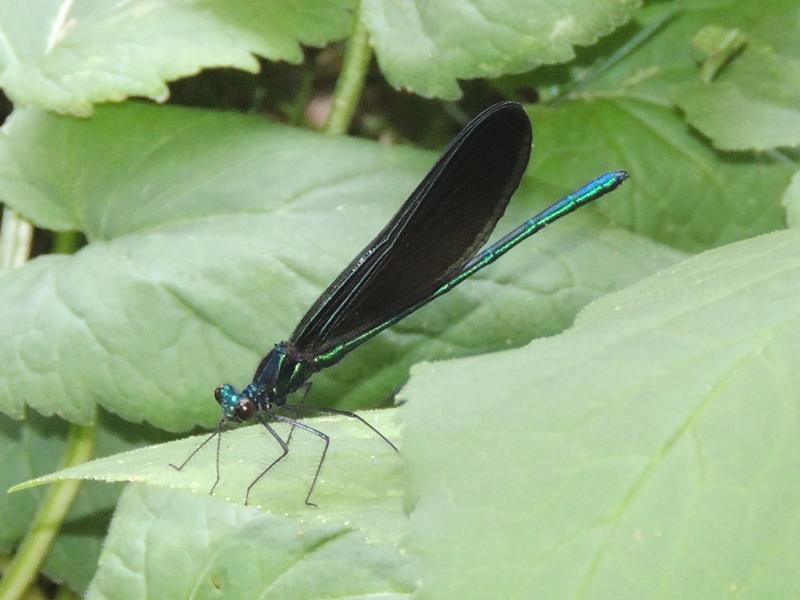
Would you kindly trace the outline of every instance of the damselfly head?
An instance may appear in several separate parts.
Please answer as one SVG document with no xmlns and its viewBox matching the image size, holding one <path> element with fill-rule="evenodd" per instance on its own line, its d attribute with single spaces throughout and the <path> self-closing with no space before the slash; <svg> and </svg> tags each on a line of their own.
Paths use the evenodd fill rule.
<svg viewBox="0 0 800 600">
<path fill-rule="evenodd" d="M 253 399 L 245 393 L 240 394 L 229 384 L 225 384 L 217 387 L 214 392 L 214 396 L 218 404 L 222 407 L 223 413 L 226 419 L 236 421 L 246 421 L 252 419 L 256 412 L 256 405 Z"/>
</svg>

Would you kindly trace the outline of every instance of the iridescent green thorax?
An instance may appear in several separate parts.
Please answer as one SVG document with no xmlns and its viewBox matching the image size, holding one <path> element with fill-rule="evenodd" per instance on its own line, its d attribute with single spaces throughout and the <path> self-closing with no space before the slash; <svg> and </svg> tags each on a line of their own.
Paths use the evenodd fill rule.
<svg viewBox="0 0 800 600">
<path fill-rule="evenodd" d="M 248 387 L 254 389 L 253 396 L 260 408 L 266 409 L 266 404 L 284 405 L 287 396 L 301 387 L 308 379 L 315 370 L 312 357 L 301 353 L 289 342 L 280 342 L 264 357 L 256 370 L 252 382 Z"/>
<path fill-rule="evenodd" d="M 251 402 L 253 411 L 268 412 L 273 405 L 282 406 L 288 396 L 302 386 L 316 369 L 313 361 L 301 354 L 287 341 L 275 345 L 260 363 L 251 383 L 240 392 L 229 384 L 220 385 L 215 392 L 215 396 L 223 411 L 225 418 L 231 420 L 243 420 L 241 415 L 253 416 L 246 402 Z"/>
</svg>

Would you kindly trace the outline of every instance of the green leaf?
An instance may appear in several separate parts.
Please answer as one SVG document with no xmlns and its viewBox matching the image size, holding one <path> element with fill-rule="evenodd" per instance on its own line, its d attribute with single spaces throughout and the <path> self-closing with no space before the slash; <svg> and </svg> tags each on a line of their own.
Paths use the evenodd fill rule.
<svg viewBox="0 0 800 600">
<path fill-rule="evenodd" d="M 415 587 L 415 572 L 412 559 L 401 554 L 393 545 L 366 541 L 362 534 L 340 524 L 321 522 L 317 519 L 295 520 L 188 494 L 130 485 L 123 495 L 111 526 L 97 574 L 86 598 L 139 598 L 218 597 L 233 598 L 262 597 L 288 599 L 323 598 L 335 599 L 377 597 L 389 599 L 409 598 Z"/>
<path fill-rule="evenodd" d="M 353 0 L 335 0 L 323 3 L 307 0 L 284 5 L 237 0 L 222 2 L 195 0 L 176 2 L 165 0 L 136 0 L 120 3 L 100 3 L 89 0 L 74 1 L 36 0 L 26 2 L 24 9 L 14 0 L 0 0 L 0 15 L 4 43 L 0 49 L 0 72 L 5 92 L 17 106 L 35 106 L 78 115 L 90 115 L 93 103 L 121 100 L 131 95 L 163 100 L 169 93 L 165 82 L 196 73 L 203 68 L 227 66 L 254 72 L 259 69 L 255 54 L 273 60 L 299 62 L 303 59 L 300 44 L 320 45 L 346 36 L 352 21 Z"/>
<path fill-rule="evenodd" d="M 12 492 L 63 479 L 139 482 L 159 487 L 192 490 L 198 497 L 168 490 L 157 492 L 133 488 L 122 498 L 109 533 L 90 594 L 103 592 L 108 597 L 141 597 L 140 587 L 152 579 L 164 586 L 163 597 L 188 596 L 186 591 L 218 587 L 239 598 L 233 590 L 274 587 L 276 597 L 342 596 L 382 592 L 402 596 L 414 589 L 413 558 L 401 554 L 397 546 L 408 522 L 402 506 L 402 471 L 399 457 L 386 443 L 358 421 L 338 416 L 303 420 L 331 437 L 331 444 L 312 499 L 319 508 L 306 506 L 304 501 L 323 450 L 322 440 L 308 432 L 294 431 L 288 456 L 251 488 L 250 504 L 267 512 L 232 505 L 244 503 L 246 491 L 271 461 L 280 456 L 280 447 L 260 425 L 223 432 L 219 458 L 220 480 L 214 493 L 233 504 L 207 497 L 216 477 L 216 440 L 202 447 L 180 471 L 169 465 L 182 463 L 208 436 L 196 436 L 102 458 L 14 486 Z M 391 440 L 399 440 L 394 411 L 365 411 L 361 415 Z M 151 559 L 182 546 L 180 569 L 173 561 Z M 275 423 L 276 430 L 286 440 L 289 427 Z M 154 587 L 148 595 L 162 596 Z"/>
<path fill-rule="evenodd" d="M 611 200 L 598 202 L 598 209 L 612 220 L 644 235 L 683 250 L 697 251 L 784 227 L 785 220 L 781 200 L 798 163 L 759 156 L 719 153 L 695 136 L 687 135 L 686 125 L 673 110 L 645 97 L 632 97 L 623 92 L 554 106 L 535 106 L 531 108 L 537 150 L 531 171 L 532 177 L 555 186 L 564 181 L 613 168 L 626 168 L 633 176 Z"/>
<path fill-rule="evenodd" d="M 800 587 L 800 517 L 800 479 L 792 476 L 800 462 L 800 375 L 796 363 L 800 345 L 800 232 L 791 230 L 760 237 L 701 254 L 590 305 L 568 332 L 513 351 L 451 362 L 417 365 L 404 392 L 404 450 L 412 494 L 419 499 L 412 513 L 409 549 L 420 556 L 422 598 L 480 597 L 699 598 L 727 597 L 739 590 L 757 598 L 792 596 Z"/>
<path fill-rule="evenodd" d="M 373 432 L 357 420 L 338 416 L 303 420 L 304 423 L 330 436 L 331 444 L 311 500 L 319 506 L 318 510 L 304 504 L 324 447 L 323 441 L 312 433 L 296 430 L 292 436 L 289 454 L 251 488 L 248 503 L 267 512 L 312 522 L 344 525 L 369 534 L 371 538 L 397 540 L 404 528 L 405 518 L 401 507 L 402 489 L 400 462 L 397 454 Z M 135 482 L 176 489 L 186 489 L 203 496 L 209 495 L 217 476 L 216 458 L 217 438 L 206 444 L 179 471 L 170 465 L 180 466 L 209 436 L 199 435 L 114 455 L 36 478 L 13 487 L 11 491 L 17 491 L 59 480 L 74 479 L 113 482 Z M 214 489 L 214 495 L 233 503 L 244 504 L 248 488 L 281 453 L 280 446 L 260 424 L 223 432 L 219 456 L 219 482 Z M 398 430 L 394 417 L 395 410 L 365 411 L 359 414 L 391 440 L 398 441 Z M 285 441 L 289 435 L 289 425 L 275 423 L 274 428 Z"/>
<path fill-rule="evenodd" d="M 114 487 L 98 483 L 89 483 L 81 488 L 60 533 L 51 549 L 43 568 L 44 573 L 53 581 L 66 584 L 78 593 L 84 593 L 93 576 L 111 515 L 119 494 Z M 6 490 L 12 485 L 58 468 L 66 444 L 67 424 L 57 419 L 45 419 L 31 412 L 24 423 L 14 422 L 0 415 L 0 452 L 4 467 L 0 473 L 0 490 Z M 26 531 L 42 496 L 41 489 L 12 494 L 0 493 L 0 550 L 7 552 L 18 543 Z M 96 448 L 96 455 L 104 456 L 166 439 L 165 434 L 139 426 L 134 426 L 104 413 L 98 422 Z"/>
<path fill-rule="evenodd" d="M 637 0 L 603 0 L 580 4 L 566 0 L 519 3 L 508 0 L 466 3 L 455 0 L 432 2 L 384 0 L 362 0 L 362 17 L 367 25 L 379 64 L 387 79 L 394 87 L 429 97 L 456 99 L 462 95 L 457 80 L 481 77 L 496 77 L 503 74 L 527 71 L 538 65 L 565 62 L 574 57 L 573 45 L 589 45 L 627 21 L 641 2 Z"/>
<path fill-rule="evenodd" d="M 436 158 L 432 153 L 385 147 L 370 142 L 312 134 L 247 116 L 131 104 L 104 108 L 88 121 L 31 112 L 15 113 L 0 139 L 0 197 L 42 227 L 82 229 L 92 242 L 75 255 L 39 258 L 0 279 L 0 360 L 15 377 L 0 380 L 0 410 L 20 417 L 25 405 L 81 423 L 91 421 L 97 403 L 130 421 L 146 421 L 172 431 L 186 430 L 199 423 L 211 426 L 220 416 L 210 391 L 222 381 L 245 382 L 270 344 L 285 338 L 321 291 L 386 222 Z M 310 402 L 355 407 L 382 403 L 405 379 L 408 367 L 421 359 L 467 355 L 522 344 L 539 334 L 553 334 L 569 324 L 577 310 L 595 297 L 636 280 L 679 258 L 680 254 L 608 225 L 586 210 L 542 234 L 481 275 L 374 340 L 343 363 L 316 376 Z M 497 232 L 505 232 L 570 186 L 584 183 L 574 172 L 552 187 L 526 183 Z M 537 153 L 564 151 L 555 143 Z"/>
</svg>

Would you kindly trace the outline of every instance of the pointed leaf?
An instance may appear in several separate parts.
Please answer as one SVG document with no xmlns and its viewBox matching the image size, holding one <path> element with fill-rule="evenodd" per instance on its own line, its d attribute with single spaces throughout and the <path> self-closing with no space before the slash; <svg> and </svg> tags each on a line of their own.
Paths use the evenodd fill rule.
<svg viewBox="0 0 800 600">
<path fill-rule="evenodd" d="M 0 72 L 5 92 L 17 106 L 35 106 L 77 115 L 91 115 L 94 103 L 121 100 L 130 95 L 162 100 L 168 95 L 167 82 L 196 72 L 205 67 L 229 66 L 254 72 L 259 69 L 255 54 L 274 60 L 301 62 L 302 56 L 301 43 L 320 45 L 345 36 L 351 25 L 352 0 L 337 0 L 321 3 L 305 0 L 289 4 L 255 3 L 245 0 L 209 1 L 135 0 L 111 3 L 88 0 L 29 0 L 23 9 L 14 0 L 1 0 L 0 5 L 0 28 L 4 42 L 0 47 Z"/>
<path fill-rule="evenodd" d="M 579 5 L 566 0 L 551 1 L 539 0 L 522 3 L 505 0 L 493 0 L 489 2 L 460 2 L 456 0 L 439 0 L 435 2 L 421 2 L 417 0 L 365 0 L 362 4 L 363 18 L 368 27 L 381 69 L 394 87 L 429 97 L 456 99 L 462 95 L 457 80 L 481 77 L 496 77 L 503 74 L 527 71 L 538 65 L 565 62 L 574 57 L 573 46 L 591 44 L 625 22 L 639 4 L 639 0 L 603 0 Z"/>
<path fill-rule="evenodd" d="M 795 365 L 800 347 L 800 234 L 795 230 L 767 235 L 701 254 L 588 306 L 571 330 L 519 349 L 483 357 L 416 366 L 404 394 L 404 449 L 417 506 L 413 509 L 409 547 L 421 557 L 422 598 L 465 597 L 707 598 L 727 596 L 741 590 L 754 597 L 789 597 L 800 588 L 800 576 L 795 566 L 800 559 L 800 479 L 792 476 L 800 462 L 800 372 Z"/>
<path fill-rule="evenodd" d="M 113 598 L 118 600 L 148 597 L 246 598 L 255 596 L 288 599 L 321 598 L 339 599 L 377 597 L 393 600 L 408 598 L 414 590 L 415 576 L 412 560 L 390 545 L 367 541 L 362 534 L 339 524 L 297 520 L 265 514 L 260 511 L 186 493 L 129 485 L 122 497 L 110 529 L 97 574 L 86 598 Z"/>
</svg>

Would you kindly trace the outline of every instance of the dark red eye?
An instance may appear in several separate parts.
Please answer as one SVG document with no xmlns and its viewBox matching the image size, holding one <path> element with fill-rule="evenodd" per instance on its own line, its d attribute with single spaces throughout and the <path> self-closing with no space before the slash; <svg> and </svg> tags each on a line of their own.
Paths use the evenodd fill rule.
<svg viewBox="0 0 800 600">
<path fill-rule="evenodd" d="M 235 410 L 235 415 L 239 420 L 246 421 L 250 419 L 254 416 L 255 412 L 255 405 L 253 401 L 249 399 L 241 399 L 237 404 Z"/>
</svg>

